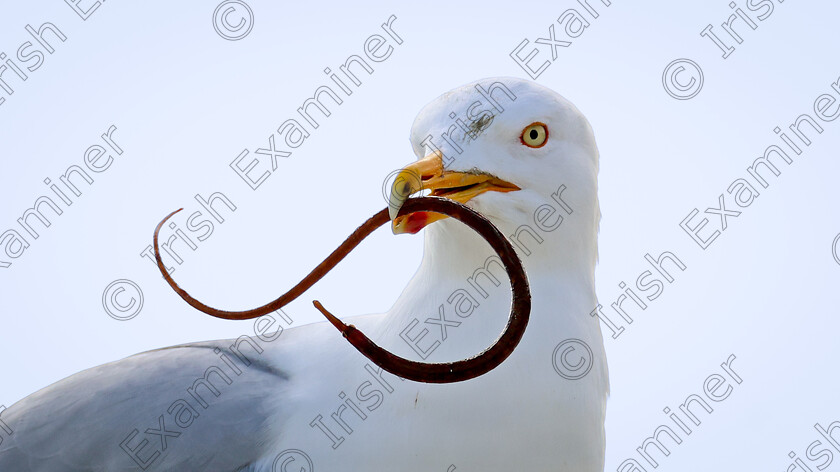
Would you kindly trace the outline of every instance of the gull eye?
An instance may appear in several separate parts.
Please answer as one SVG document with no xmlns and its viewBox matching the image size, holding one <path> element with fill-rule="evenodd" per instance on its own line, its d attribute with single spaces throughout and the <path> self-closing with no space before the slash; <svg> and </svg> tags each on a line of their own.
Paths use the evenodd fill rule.
<svg viewBox="0 0 840 472">
<path fill-rule="evenodd" d="M 548 137 L 548 130 L 546 125 L 540 122 L 535 122 L 525 127 L 521 135 L 520 139 L 523 144 L 532 148 L 540 148 L 546 144 Z"/>
</svg>

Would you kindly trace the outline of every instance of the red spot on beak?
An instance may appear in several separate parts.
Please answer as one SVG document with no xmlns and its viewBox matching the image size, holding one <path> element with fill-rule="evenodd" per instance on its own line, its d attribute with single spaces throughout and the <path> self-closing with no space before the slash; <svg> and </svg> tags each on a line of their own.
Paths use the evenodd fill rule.
<svg viewBox="0 0 840 472">
<path fill-rule="evenodd" d="M 425 227 L 428 224 L 429 214 L 428 212 L 418 212 L 410 214 L 404 223 L 405 232 L 411 234 L 415 234 Z"/>
</svg>

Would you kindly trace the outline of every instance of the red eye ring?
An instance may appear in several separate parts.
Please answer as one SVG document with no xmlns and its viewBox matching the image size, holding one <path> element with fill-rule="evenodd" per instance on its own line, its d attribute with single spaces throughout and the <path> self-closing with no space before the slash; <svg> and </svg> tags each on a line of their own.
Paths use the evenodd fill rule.
<svg viewBox="0 0 840 472">
<path fill-rule="evenodd" d="M 539 148 L 544 146 L 548 142 L 549 132 L 547 127 L 548 126 L 541 122 L 534 122 L 524 128 L 520 136 L 520 142 L 525 145 L 531 148 Z M 526 132 L 528 135 L 526 138 Z"/>
</svg>

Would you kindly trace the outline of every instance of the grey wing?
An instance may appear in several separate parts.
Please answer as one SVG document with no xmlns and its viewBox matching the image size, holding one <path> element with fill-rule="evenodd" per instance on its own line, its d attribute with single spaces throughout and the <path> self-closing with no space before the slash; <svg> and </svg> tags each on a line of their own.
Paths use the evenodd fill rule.
<svg viewBox="0 0 840 472">
<path fill-rule="evenodd" d="M 189 470 L 222 471 L 249 470 L 271 441 L 271 421 L 277 421 L 276 399 L 289 385 L 284 373 L 270 366 L 259 354 L 245 346 L 234 355 L 230 348 L 232 341 L 215 341 L 173 347 L 147 352 L 81 372 L 29 396 L 4 411 L 1 419 L 13 434 L 0 436 L 0 471 L 98 471 Z"/>
</svg>

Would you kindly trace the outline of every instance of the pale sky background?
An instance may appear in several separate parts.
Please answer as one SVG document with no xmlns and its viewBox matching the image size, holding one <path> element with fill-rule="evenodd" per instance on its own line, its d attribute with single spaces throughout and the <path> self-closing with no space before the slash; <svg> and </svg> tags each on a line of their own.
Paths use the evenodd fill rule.
<svg viewBox="0 0 840 472">
<path fill-rule="evenodd" d="M 584 11 L 577 2 L 425 2 L 413 4 L 246 1 L 255 15 L 251 32 L 238 42 L 222 39 L 212 26 L 216 2 L 105 2 L 84 22 L 64 1 L 10 3 L 0 17 L 0 51 L 12 56 L 29 37 L 24 26 L 53 22 L 67 37 L 23 83 L 8 69 L 1 75 L 15 90 L 0 107 L 0 231 L 20 228 L 15 221 L 40 195 L 52 195 L 42 180 L 57 179 L 70 165 L 83 165 L 84 152 L 112 125 L 123 153 L 76 199 L 9 268 L 0 270 L 0 405 L 7 405 L 74 372 L 150 349 L 192 341 L 235 337 L 251 331 L 251 322 L 220 321 L 192 310 L 163 282 L 154 266 L 140 256 L 162 216 L 182 206 L 197 210 L 193 196 L 221 191 L 238 206 L 194 252 L 186 250 L 174 276 L 200 300 L 231 309 L 256 307 L 288 289 L 366 218 L 383 207 L 382 181 L 389 173 L 415 159 L 408 142 L 409 127 L 421 107 L 445 91 L 485 76 L 527 76 L 508 54 L 522 41 L 547 36 L 549 26 L 569 7 Z M 791 449 L 801 456 L 818 435 L 813 426 L 840 420 L 837 373 L 840 265 L 832 255 L 832 243 L 840 232 L 839 122 L 821 122 L 823 134 L 808 131 L 813 141 L 739 217 L 703 252 L 678 225 L 693 210 L 717 206 L 718 197 L 769 145 L 781 143 L 772 129 L 813 111 L 814 100 L 840 78 L 836 24 L 840 7 L 830 2 L 774 2 L 774 11 L 753 30 L 737 22 L 743 41 L 727 59 L 700 31 L 709 23 L 723 36 L 720 26 L 732 12 L 727 1 L 613 1 L 611 7 L 589 0 L 600 16 L 536 79 L 574 102 L 591 121 L 601 154 L 598 295 L 606 308 L 647 266 L 643 255 L 672 251 L 688 266 L 618 339 L 606 339 L 612 389 L 607 416 L 607 471 L 615 470 L 667 418 L 662 408 L 676 408 L 689 394 L 702 394 L 703 383 L 732 353 L 742 382 L 656 469 L 667 471 L 736 470 L 786 470 Z M 323 68 L 337 69 L 351 54 L 362 54 L 364 41 L 393 13 L 395 30 L 404 41 L 309 138 L 256 192 L 249 189 L 228 166 L 241 151 L 266 147 L 269 135 L 327 80 Z M 317 298 L 341 316 L 388 310 L 421 258 L 422 237 L 393 237 L 386 229 L 376 233 L 325 279 L 286 310 L 297 326 L 320 319 L 309 300 Z M 135 319 L 117 322 L 101 306 L 104 288 L 116 279 L 130 279 L 143 289 L 144 305 Z M 662 72 L 677 58 L 692 58 L 704 71 L 703 89 L 691 100 L 675 100 L 663 89 Z M 389 261 L 408 254 L 409 265 L 396 266 Z M 719 226 L 718 216 L 708 214 L 710 230 Z M 541 46 L 536 65 L 550 56 Z"/>
</svg>

